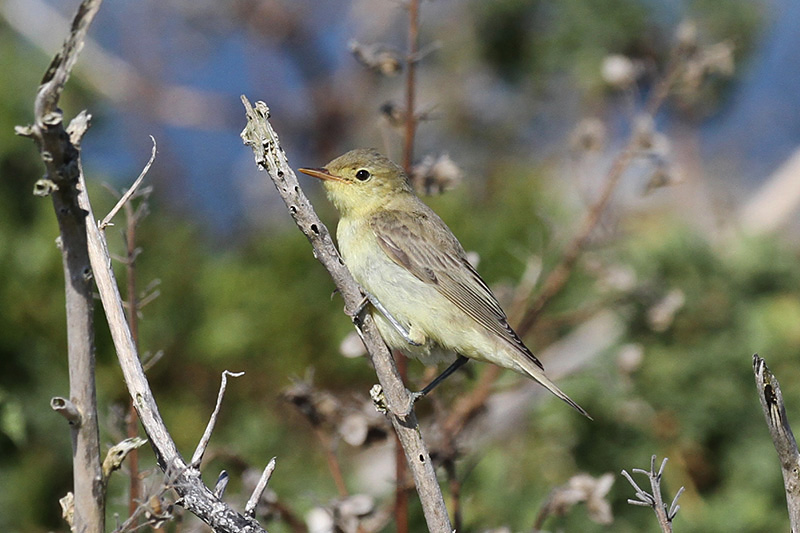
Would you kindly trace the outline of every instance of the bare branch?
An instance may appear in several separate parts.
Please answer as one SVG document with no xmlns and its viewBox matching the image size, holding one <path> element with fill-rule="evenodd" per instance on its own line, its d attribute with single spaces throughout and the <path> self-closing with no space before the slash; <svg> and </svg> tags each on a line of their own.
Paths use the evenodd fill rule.
<svg viewBox="0 0 800 533">
<path fill-rule="evenodd" d="M 227 386 L 227 376 L 236 377 L 241 377 L 245 372 L 231 372 L 225 369 L 222 373 L 221 382 L 216 404 L 204 433 L 192 457 L 190 464 L 198 468 L 209 442 L 216 423 Z"/>
<path fill-rule="evenodd" d="M 245 143 L 252 148 L 259 168 L 266 169 L 298 226 L 310 241 L 315 256 L 329 272 L 345 303 L 345 312 L 352 317 L 363 298 L 360 288 L 346 268 L 335 247 L 329 232 L 314 211 L 308 199 L 302 191 L 277 137 L 268 120 L 269 110 L 264 102 L 257 102 L 255 108 L 242 96 L 247 115 L 248 123 L 241 135 Z M 364 340 L 385 395 L 392 423 L 403 448 L 419 494 L 429 531 L 448 533 L 452 531 L 443 498 L 426 445 L 421 436 L 410 395 L 399 376 L 387 348 L 370 316 L 366 316 L 361 325 Z"/>
<path fill-rule="evenodd" d="M 636 468 L 632 469 L 633 473 L 646 475 L 650 482 L 652 492 L 650 493 L 641 488 L 627 471 L 624 470 L 620 473 L 625 477 L 635 490 L 635 495 L 637 499 L 627 499 L 629 504 L 640 506 L 650 507 L 654 510 L 660 526 L 663 533 L 672 533 L 672 522 L 676 515 L 680 507 L 677 503 L 678 499 L 684 490 L 684 486 L 680 488 L 673 499 L 669 508 L 664 504 L 661 492 L 661 482 L 664 470 L 668 459 L 664 458 L 657 473 L 655 469 L 656 461 L 656 455 L 651 456 L 651 466 L 649 471 Z"/>
<path fill-rule="evenodd" d="M 414 144 L 417 122 L 415 114 L 416 80 L 416 65 L 419 48 L 419 0 L 409 0 L 407 7 L 409 14 L 408 41 L 408 47 L 406 59 L 405 115 L 405 124 L 403 154 L 403 167 L 408 175 L 411 175 L 411 169 L 413 161 Z"/>
<path fill-rule="evenodd" d="M 246 504 L 244 512 L 245 516 L 254 517 L 257 506 L 276 466 L 276 459 L 274 456 L 266 466 L 258 482 Z"/>
<path fill-rule="evenodd" d="M 783 478 L 792 533 L 800 532 L 800 452 L 787 418 L 784 402 L 778 380 L 771 372 L 762 358 L 755 354 L 753 358 L 754 374 L 760 402 L 770 434 L 780 462 Z"/>
<path fill-rule="evenodd" d="M 81 422 L 81 416 L 80 412 L 73 402 L 63 397 L 55 397 L 51 399 L 50 405 L 53 410 L 64 417 L 71 425 L 79 426 Z"/>
<path fill-rule="evenodd" d="M 110 222 L 116 214 L 131 198 L 136 192 L 153 163 L 157 152 L 157 148 L 155 138 L 151 135 L 150 135 L 153 145 L 150 159 L 149 160 L 137 178 L 131 186 L 122 196 L 111 210 L 99 224 L 99 229 L 102 231 L 111 224 Z"/>
</svg>

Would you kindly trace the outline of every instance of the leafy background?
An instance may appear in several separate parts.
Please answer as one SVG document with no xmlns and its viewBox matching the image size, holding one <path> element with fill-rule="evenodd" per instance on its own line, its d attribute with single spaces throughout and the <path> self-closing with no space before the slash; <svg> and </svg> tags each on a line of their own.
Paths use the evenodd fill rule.
<svg viewBox="0 0 800 533">
<path fill-rule="evenodd" d="M 527 343 L 538 353 L 575 330 L 592 310 L 611 311 L 622 326 L 616 339 L 590 339 L 578 352 L 608 345 L 583 369 L 559 382 L 596 419 L 590 424 L 550 398 L 537 398 L 513 430 L 469 444 L 459 462 L 465 530 L 528 530 L 550 491 L 578 473 L 614 473 L 612 525 L 595 524 L 582 506 L 544 524 L 551 531 L 655 531 L 651 513 L 624 503 L 633 494 L 618 471 L 648 465 L 652 454 L 669 457 L 665 483 L 669 495 L 685 485 L 675 531 L 776 531 L 788 527 L 780 473 L 753 387 L 750 355 L 759 351 L 781 381 L 788 407 L 800 405 L 800 278 L 795 215 L 777 232 L 755 234 L 742 222 L 741 211 L 799 143 L 791 74 L 799 32 L 791 26 L 793 2 L 667 3 L 621 0 L 442 2 L 422 3 L 422 41 L 440 43 L 419 65 L 419 103 L 436 117 L 419 128 L 417 156 L 447 151 L 465 172 L 463 182 L 445 195 L 427 198 L 469 249 L 479 253 L 481 274 L 507 300 L 533 257 L 540 257 L 545 273 L 556 264 L 616 152 L 630 132 L 634 116 L 664 65 L 679 22 L 694 19 L 702 43 L 732 41 L 737 72 L 731 78 L 714 80 L 699 93 L 677 95 L 657 117 L 656 128 L 672 141 L 668 157 L 683 179 L 646 195 L 647 165 L 638 164 L 625 174 L 610 209 L 564 292 L 551 304 Z M 96 118 L 84 144 L 84 160 L 97 213 L 108 210 L 115 200 L 102 184 L 120 188 L 131 182 L 149 153 L 149 133 L 158 139 L 159 155 L 148 180 L 154 187 L 148 218 L 140 225 L 138 274 L 143 286 L 158 279 L 159 297 L 142 310 L 141 349 L 165 355 L 148 373 L 160 407 L 180 450 L 190 455 L 212 408 L 223 368 L 247 373 L 230 384 L 205 474 L 209 484 L 223 467 L 234 473 L 229 495 L 238 497 L 243 464 L 258 467 L 276 454 L 279 467 L 269 486 L 300 516 L 337 496 L 321 447 L 307 421 L 281 398 L 281 392 L 312 369 L 314 386 L 343 399 L 363 398 L 375 379 L 366 361 L 340 356 L 339 344 L 352 330 L 328 278 L 238 138 L 244 119 L 237 95 L 266 100 L 293 165 L 316 166 L 355 146 L 375 145 L 399 159 L 399 135 L 380 119 L 381 103 L 402 100 L 402 78 L 384 78 L 359 66 L 346 49 L 349 38 L 404 48 L 405 13 L 395 2 L 230 1 L 141 3 L 121 0 L 104 5 L 79 69 L 64 95 L 67 117 L 86 107 Z M 56 502 L 71 486 L 69 431 L 47 405 L 50 397 L 67 393 L 62 275 L 51 206 L 29 192 L 42 171 L 33 145 L 13 135 L 13 126 L 29 122 L 36 85 L 68 24 L 26 35 L 25 24 L 46 14 L 68 18 L 78 3 L 6 2 L 1 3 L 0 203 L 0 527 L 5 531 L 66 531 Z M 97 383 L 104 444 L 119 441 L 127 396 L 100 311 Z M 389 499 L 391 486 L 370 453 L 341 443 L 337 448 L 350 490 Z M 644 68 L 634 90 L 618 92 L 604 84 L 600 66 L 609 54 L 625 54 Z M 594 153 L 575 156 L 569 135 L 585 117 L 597 117 L 608 127 L 604 146 Z M 472 373 L 450 380 L 422 412 L 431 418 L 471 388 L 485 368 L 475 364 Z M 109 515 L 127 514 L 125 475 L 112 482 Z M 317 209 L 332 228 L 336 217 L 315 183 L 305 182 Z M 669 293 L 684 300 L 660 322 L 652 316 Z M 98 75 L 107 60 L 92 54 L 94 48 L 122 61 L 106 76 Z M 513 390 L 521 383 L 506 372 L 498 386 Z M 421 511 L 414 506 L 412 530 L 423 530 Z M 411 380 L 422 382 L 423 367 L 411 362 Z M 111 230 L 112 246 L 122 254 L 122 238 Z M 279 520 L 269 530 L 289 531 Z"/>
</svg>

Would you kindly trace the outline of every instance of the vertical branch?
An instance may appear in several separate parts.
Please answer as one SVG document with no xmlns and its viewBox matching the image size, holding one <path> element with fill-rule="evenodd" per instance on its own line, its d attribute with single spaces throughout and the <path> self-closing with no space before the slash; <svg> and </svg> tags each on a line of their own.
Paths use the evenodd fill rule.
<svg viewBox="0 0 800 533">
<path fill-rule="evenodd" d="M 137 292 L 136 258 L 137 254 L 136 245 L 136 229 L 138 222 L 138 218 L 134 209 L 129 201 L 124 204 L 126 220 L 126 273 L 127 281 L 128 323 L 134 344 L 139 347 L 138 324 L 138 314 L 139 304 Z M 141 499 L 141 483 L 138 464 L 138 449 L 133 449 L 128 457 L 128 465 L 130 473 L 129 502 L 129 516 L 133 516 L 136 511 Z M 127 421 L 127 438 L 139 437 L 139 422 L 134 403 L 131 397 L 129 405 Z"/>
<path fill-rule="evenodd" d="M 72 194 L 68 190 L 62 195 L 59 190 L 52 196 L 60 232 L 60 243 L 65 280 L 66 311 L 70 399 L 79 412 L 79 420 L 71 425 L 71 432 L 73 451 L 74 500 L 75 504 L 73 526 L 76 531 L 103 532 L 105 525 L 105 491 L 102 485 L 102 469 L 100 449 L 95 378 L 95 359 L 92 282 L 91 268 L 86 246 L 85 224 L 80 214 L 68 208 L 70 200 L 64 197 Z"/>
<path fill-rule="evenodd" d="M 403 166 L 407 174 L 410 174 L 413 161 L 414 143 L 417 120 L 415 112 L 416 72 L 416 66 L 418 58 L 419 0 L 409 0 L 407 7 L 409 14 L 408 45 L 406 60 L 406 94 L 404 148 L 403 153 Z"/>
<path fill-rule="evenodd" d="M 103 484 L 96 402 L 92 275 L 86 242 L 85 213 L 78 208 L 75 199 L 79 192 L 80 162 L 80 142 L 85 128 L 65 129 L 58 101 L 84 42 L 88 30 L 100 6 L 101 0 L 84 0 L 79 7 L 69 37 L 49 66 L 38 89 L 34 105 L 34 125 L 15 129 L 18 134 L 32 138 L 37 145 L 46 168 L 46 176 L 37 182 L 33 193 L 42 196 L 51 195 L 60 233 L 59 242 L 64 270 L 70 393 L 70 403 L 75 407 L 74 418 L 70 421 L 73 452 L 74 501 L 72 529 L 82 533 L 103 532 L 105 525 L 105 490 Z M 88 116 L 82 115 L 76 124 L 88 122 Z"/>
<path fill-rule="evenodd" d="M 771 372 L 762 358 L 755 354 L 753 360 L 755 379 L 759 397 L 769 431 L 780 462 L 784 483 L 786 497 L 792 533 L 800 533 L 800 451 L 788 421 L 784 403 L 778 380 Z"/>
<path fill-rule="evenodd" d="M 406 173 L 410 177 L 413 162 L 414 144 L 417 122 L 415 107 L 416 77 L 416 67 L 418 58 L 419 0 L 409 0 L 407 6 L 409 19 L 406 64 L 406 90 L 404 142 L 403 149 L 403 166 Z M 408 518 L 408 495 L 406 485 L 407 469 L 399 439 L 395 438 L 395 502 L 394 513 L 397 533 L 407 533 L 409 529 Z M 400 376 L 403 381 L 407 381 L 407 369 L 408 361 L 404 354 L 398 353 L 395 359 Z"/>
</svg>

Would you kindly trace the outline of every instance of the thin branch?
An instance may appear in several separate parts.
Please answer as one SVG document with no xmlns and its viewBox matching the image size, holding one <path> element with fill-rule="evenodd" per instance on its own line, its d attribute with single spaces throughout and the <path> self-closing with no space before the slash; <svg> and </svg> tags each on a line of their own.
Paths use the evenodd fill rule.
<svg viewBox="0 0 800 533">
<path fill-rule="evenodd" d="M 227 386 L 227 375 L 236 378 L 244 375 L 244 372 L 231 372 L 225 369 L 222 373 L 221 382 L 215 407 L 204 432 L 192 457 L 190 464 L 198 468 L 209 443 L 213 431 L 216 423 Z"/>
<path fill-rule="evenodd" d="M 127 281 L 127 318 L 133 340 L 136 346 L 140 347 L 138 322 L 141 308 L 147 303 L 137 297 L 137 259 L 141 251 L 137 246 L 137 227 L 146 210 L 150 187 L 140 189 L 139 187 L 153 162 L 156 154 L 156 146 L 155 139 L 151 136 L 153 143 L 153 148 L 151 156 L 140 175 L 126 193 L 118 195 L 119 199 L 115 207 L 104 220 L 100 227 L 102 228 L 110 224 L 111 219 L 121 205 L 125 211 L 126 231 L 125 235 L 126 255 L 124 262 Z M 130 453 L 128 462 L 130 475 L 129 492 L 129 516 L 133 516 L 138 508 L 141 497 L 141 480 L 139 474 L 139 457 L 138 450 L 134 450 Z M 127 430 L 129 438 L 139 437 L 139 420 L 132 397 L 129 403 L 127 422 Z M 135 196 L 143 196 L 136 210 L 132 205 L 132 201 Z"/>
<path fill-rule="evenodd" d="M 778 380 L 771 372 L 762 358 L 755 354 L 753 358 L 754 374 L 759 398 L 772 441 L 777 452 L 782 472 L 792 533 L 800 533 L 800 452 L 787 418 L 784 401 Z"/>
<path fill-rule="evenodd" d="M 352 318 L 363 298 L 360 288 L 345 266 L 334 245 L 329 232 L 314 211 L 308 199 L 301 189 L 294 173 L 290 167 L 276 134 L 269 123 L 269 110 L 264 102 L 257 102 L 255 108 L 242 96 L 247 115 L 248 123 L 241 135 L 245 143 L 253 149 L 258 167 L 267 170 L 279 193 L 298 226 L 310 241 L 315 256 L 329 272 L 345 304 L 345 312 Z M 421 436 L 410 395 L 398 375 L 392 359 L 370 316 L 365 316 L 360 328 L 386 399 L 391 421 L 403 447 L 415 482 L 429 530 L 433 532 L 451 533 L 451 528 L 444 501 L 426 445 Z"/>
<path fill-rule="evenodd" d="M 81 415 L 74 403 L 67 399 L 62 397 L 53 397 L 50 403 L 52 409 L 66 419 L 70 425 L 74 425 L 79 426 L 81 422 Z"/>
<path fill-rule="evenodd" d="M 265 490 L 274 470 L 276 466 L 276 459 L 274 456 L 266 466 L 258 482 L 245 506 L 244 515 L 253 518 L 255 515 L 256 509 L 262 495 Z"/>
<path fill-rule="evenodd" d="M 419 0 L 409 0 L 407 7 L 409 15 L 408 40 L 408 47 L 406 59 L 406 84 L 405 125 L 403 159 L 403 166 L 407 174 L 411 175 L 411 168 L 413 163 L 414 143 L 417 122 L 417 118 L 415 114 L 416 70 L 418 51 L 419 19 Z"/>
<path fill-rule="evenodd" d="M 157 148 L 155 139 L 151 134 L 150 137 L 153 144 L 151 155 L 149 160 L 137 178 L 131 186 L 123 195 L 103 220 L 98 224 L 101 231 L 111 224 L 110 222 L 116 214 L 132 197 L 135 193 L 153 164 L 157 152 Z"/>
<path fill-rule="evenodd" d="M 346 485 L 336 452 L 335 452 L 333 439 L 321 428 L 315 426 L 313 429 L 323 448 L 328 466 L 340 497 L 345 499 L 350 495 Z"/>
<path fill-rule="evenodd" d="M 417 58 L 419 51 L 419 0 L 409 0 L 407 7 L 409 21 L 408 25 L 406 67 L 405 106 L 405 119 L 403 153 L 403 165 L 407 175 L 411 177 L 417 121 L 415 106 Z M 408 513 L 408 494 L 405 488 L 408 469 L 402 455 L 399 436 L 395 436 L 395 497 L 394 514 L 397 533 L 405 533 L 409 532 Z M 406 382 L 408 374 L 408 359 L 401 353 L 395 358 L 401 379 Z"/>
<path fill-rule="evenodd" d="M 672 533 L 672 522 L 676 515 L 680 507 L 677 502 L 685 487 L 680 487 L 668 508 L 663 501 L 661 491 L 661 482 L 664 470 L 668 459 L 664 458 L 657 473 L 655 469 L 656 457 L 654 454 L 651 458 L 651 466 L 649 471 L 636 468 L 632 469 L 632 473 L 646 475 L 650 482 L 652 492 L 648 493 L 638 485 L 627 471 L 624 470 L 620 473 L 625 477 L 635 490 L 636 499 L 628 499 L 627 502 L 632 505 L 651 507 L 654 511 L 658 520 L 662 533 Z"/>
<path fill-rule="evenodd" d="M 545 279 L 538 296 L 530 305 L 522 317 L 516 329 L 519 336 L 524 336 L 533 326 L 546 306 L 565 286 L 575 266 L 607 207 L 620 179 L 636 156 L 640 153 L 639 147 L 640 141 L 639 132 L 634 128 L 624 148 L 618 153 L 606 175 L 604 185 L 598 198 L 586 214 L 579 230 L 564 250 L 561 260 Z M 653 118 L 663 104 L 681 71 L 680 51 L 676 48 L 672 53 L 666 72 L 655 85 L 647 102 L 644 107 L 647 115 Z"/>
</svg>

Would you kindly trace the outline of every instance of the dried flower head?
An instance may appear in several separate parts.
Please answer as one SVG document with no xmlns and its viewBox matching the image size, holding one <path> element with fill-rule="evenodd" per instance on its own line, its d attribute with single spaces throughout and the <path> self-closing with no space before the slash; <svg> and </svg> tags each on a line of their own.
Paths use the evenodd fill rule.
<svg viewBox="0 0 800 533">
<path fill-rule="evenodd" d="M 585 118 L 579 122 L 570 135 L 570 146 L 573 151 L 578 153 L 585 152 L 599 152 L 605 147 L 607 138 L 607 132 L 605 124 L 599 119 L 595 118 Z"/>
<path fill-rule="evenodd" d="M 353 446 L 368 446 L 378 442 L 384 441 L 390 433 L 390 425 L 386 417 L 378 412 L 371 401 L 363 403 L 360 407 L 348 413 L 343 416 L 338 426 L 337 431 L 344 441 Z"/>
<path fill-rule="evenodd" d="M 691 20 L 684 20 L 677 26 L 675 33 L 675 40 L 678 47 L 678 50 L 684 53 L 693 53 L 696 49 L 698 45 L 698 31 L 696 23 Z"/>
<path fill-rule="evenodd" d="M 542 513 L 553 514 L 559 516 L 565 515 L 571 508 L 580 503 L 586 503 L 590 519 L 599 524 L 609 524 L 613 522 L 613 517 L 610 505 L 606 498 L 614 482 L 614 475 L 609 472 L 597 478 L 587 474 L 578 474 L 574 476 L 564 485 L 553 490 Z"/>
<path fill-rule="evenodd" d="M 463 176 L 463 172 L 451 158 L 445 153 L 437 156 L 428 155 L 419 163 L 412 168 L 410 179 L 414 187 L 419 193 L 429 195 L 436 194 L 440 194 L 456 186 L 461 180 Z"/>
<path fill-rule="evenodd" d="M 394 76 L 400 73 L 403 65 L 400 52 L 393 48 L 383 44 L 378 43 L 370 45 L 366 45 L 359 43 L 352 39 L 348 44 L 349 49 L 356 59 L 360 63 L 368 68 L 388 77 Z"/>
<path fill-rule="evenodd" d="M 298 380 L 282 391 L 281 397 L 295 406 L 309 421 L 314 427 L 329 426 L 341 417 L 341 403 L 331 394 L 326 391 L 314 388 L 312 379 L 308 378 L 304 380 Z"/>
<path fill-rule="evenodd" d="M 405 123 L 405 110 L 395 102 L 391 101 L 386 101 L 381 105 L 380 110 L 381 116 L 391 127 L 398 128 L 403 127 Z"/>
<path fill-rule="evenodd" d="M 617 89 L 626 89 L 631 87 L 636 81 L 640 74 L 640 69 L 629 57 L 619 54 L 613 54 L 605 57 L 601 66 L 601 76 L 605 83 L 611 87 Z"/>
<path fill-rule="evenodd" d="M 683 182 L 683 176 L 673 164 L 667 160 L 663 159 L 658 159 L 655 164 L 652 172 L 644 188 L 643 194 L 647 195 L 657 189 L 670 186 Z"/>
</svg>

